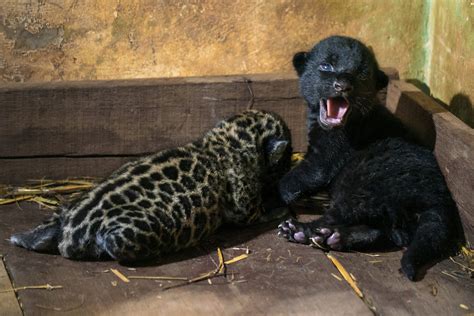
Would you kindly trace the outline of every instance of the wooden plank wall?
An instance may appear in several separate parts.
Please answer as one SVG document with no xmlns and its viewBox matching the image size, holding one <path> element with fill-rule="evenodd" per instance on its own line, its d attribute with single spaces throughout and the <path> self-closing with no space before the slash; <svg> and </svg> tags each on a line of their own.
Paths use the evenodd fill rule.
<svg viewBox="0 0 474 316">
<path fill-rule="evenodd" d="M 75 176 L 105 176 L 125 162 L 137 156 L 186 143 L 199 137 L 219 121 L 246 108 L 251 102 L 254 108 L 274 111 L 282 115 L 292 131 L 295 151 L 304 151 L 306 147 L 305 105 L 299 94 L 297 78 L 294 74 L 265 75 L 156 79 L 6 85 L 0 88 L 0 183 L 19 184 L 29 179 L 50 178 L 62 179 Z M 472 241 L 474 220 L 474 200 L 471 196 L 474 191 L 474 131 L 411 84 L 396 80 L 392 80 L 387 90 L 387 106 L 411 128 L 423 143 L 433 149 L 463 217 L 468 238 Z M 397 78 L 397 72 L 393 69 L 384 69 L 392 79 Z"/>
<path fill-rule="evenodd" d="M 246 77 L 232 76 L 199 78 L 152 79 L 138 80 L 9 85 L 0 88 L 0 102 L 2 113 L 0 117 L 0 183 L 21 183 L 28 179 L 36 179 L 45 177 L 62 179 L 74 176 L 105 176 L 126 161 L 140 155 L 183 144 L 200 137 L 219 121 L 245 109 L 253 102 L 253 108 L 273 111 L 282 115 L 292 131 L 295 151 L 305 150 L 306 142 L 305 105 L 299 94 L 297 79 L 294 75 L 256 75 Z"/>
<path fill-rule="evenodd" d="M 420 141 L 433 150 L 451 192 L 458 206 L 463 223 L 466 236 L 470 242 L 474 242 L 474 200 L 473 196 L 474 188 L 474 130 L 468 126 L 416 87 L 406 82 L 393 80 L 388 86 L 386 106 L 408 126 L 413 130 Z"/>
</svg>

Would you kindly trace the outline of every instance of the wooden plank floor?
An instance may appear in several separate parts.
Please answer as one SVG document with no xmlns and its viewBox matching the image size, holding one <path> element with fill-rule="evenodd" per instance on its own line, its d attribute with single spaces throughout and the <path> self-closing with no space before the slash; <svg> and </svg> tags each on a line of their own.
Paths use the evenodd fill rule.
<svg viewBox="0 0 474 316">
<path fill-rule="evenodd" d="M 49 212 L 28 203 L 0 207 L 0 254 L 4 254 L 4 261 L 14 287 L 50 284 L 64 287 L 53 291 L 41 290 L 21 290 L 16 293 L 24 315 L 79 314 L 128 315 L 172 315 L 176 314 L 239 315 L 244 313 L 261 314 L 338 315 L 369 315 L 373 313 L 365 301 L 360 299 L 345 282 L 337 280 L 338 272 L 322 251 L 291 243 L 277 237 L 275 231 L 276 223 L 242 229 L 232 229 L 228 228 L 204 243 L 202 247 L 177 254 L 149 266 L 130 268 L 124 267 L 112 262 L 75 262 L 56 256 L 35 253 L 11 246 L 6 239 L 13 233 L 31 228 L 45 218 Z M 464 315 L 473 312 L 474 284 L 457 265 L 447 260 L 430 269 L 422 281 L 412 283 L 398 273 L 400 252 L 381 253 L 378 257 L 355 253 L 333 253 L 348 270 L 355 276 L 369 303 L 375 308 L 375 312 L 386 315 L 434 314 L 443 315 Z M 119 269 L 124 275 L 168 275 L 192 277 L 215 269 L 216 247 L 222 247 L 226 259 L 242 254 L 244 250 L 232 248 L 248 248 L 250 253 L 248 258 L 228 266 L 228 279 L 221 277 L 213 279 L 211 285 L 207 281 L 167 290 L 162 289 L 177 282 L 133 279 L 126 284 L 109 271 L 113 268 Z M 460 304 L 467 306 L 469 310 L 461 309 Z M 0 310 L 0 316 L 6 311 Z"/>
</svg>

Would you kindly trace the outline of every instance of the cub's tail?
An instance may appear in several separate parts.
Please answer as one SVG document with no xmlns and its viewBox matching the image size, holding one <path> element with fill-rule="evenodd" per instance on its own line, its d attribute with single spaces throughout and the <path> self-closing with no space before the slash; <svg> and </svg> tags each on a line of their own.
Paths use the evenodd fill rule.
<svg viewBox="0 0 474 316">
<path fill-rule="evenodd" d="M 29 231 L 12 235 L 10 238 L 10 242 L 14 245 L 38 252 L 58 253 L 58 246 L 61 233 L 61 218 L 60 214 L 54 213 L 52 216 L 40 225 Z"/>
<path fill-rule="evenodd" d="M 407 249 L 404 253 L 401 260 L 401 267 L 402 271 L 410 280 L 414 281 L 421 267 L 455 254 L 459 250 L 459 246 L 464 242 L 464 235 L 459 217 L 455 211 L 448 215 L 440 209 L 432 209 L 421 214 L 416 232 L 412 241 Z"/>
</svg>

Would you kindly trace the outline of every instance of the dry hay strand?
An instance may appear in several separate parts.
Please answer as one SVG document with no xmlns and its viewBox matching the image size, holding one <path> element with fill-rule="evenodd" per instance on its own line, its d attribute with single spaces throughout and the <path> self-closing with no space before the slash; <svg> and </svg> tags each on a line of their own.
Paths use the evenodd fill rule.
<svg viewBox="0 0 474 316">
<path fill-rule="evenodd" d="M 294 152 L 291 157 L 291 160 L 292 164 L 297 164 L 304 159 L 305 153 L 301 152 Z"/>
<path fill-rule="evenodd" d="M 61 197 L 70 198 L 75 194 L 89 190 L 93 188 L 97 185 L 98 179 L 92 178 L 71 178 L 73 179 L 59 180 L 29 180 L 33 184 L 17 187 L 4 185 L 0 185 L 0 205 L 3 205 L 17 203 L 23 201 L 29 201 L 34 202 L 44 207 L 53 209 L 60 205 L 64 198 Z"/>
<path fill-rule="evenodd" d="M 186 277 L 165 276 L 128 276 L 128 279 L 135 279 L 154 280 L 162 280 L 167 281 L 165 280 L 174 281 L 186 281 L 190 280 Z"/>
<path fill-rule="evenodd" d="M 474 276 L 474 251 L 469 244 L 465 244 L 467 245 L 461 247 L 461 249 L 460 254 L 456 257 L 457 259 L 450 257 L 450 260 L 455 264 L 460 267 L 462 271 L 466 272 L 471 278 Z"/>
<path fill-rule="evenodd" d="M 60 285 L 56 285 L 44 284 L 46 285 L 41 285 L 27 286 L 17 287 L 10 289 L 0 291 L 0 293 L 13 292 L 17 292 L 21 290 L 36 289 L 42 289 L 50 291 L 57 289 L 61 289 L 64 287 Z"/>
<path fill-rule="evenodd" d="M 197 276 L 192 278 L 169 276 L 129 276 L 128 279 L 137 279 L 160 280 L 176 280 L 185 281 L 185 282 L 173 285 L 163 288 L 163 290 L 167 290 L 175 288 L 184 286 L 198 282 L 206 280 L 209 284 L 213 284 L 212 283 L 211 279 L 221 276 L 227 276 L 227 265 L 232 264 L 245 259 L 248 258 L 248 254 L 243 254 L 230 259 L 226 261 L 223 254 L 222 250 L 219 248 L 217 248 L 218 262 L 215 269 L 203 274 Z"/>
<path fill-rule="evenodd" d="M 126 283 L 129 283 L 130 281 L 126 276 L 122 274 L 119 270 L 111 268 L 110 271 L 115 275 L 121 280 Z"/>
<path fill-rule="evenodd" d="M 349 284 L 354 291 L 360 298 L 364 298 L 364 296 L 362 292 L 357 285 L 355 279 L 344 267 L 335 257 L 328 253 L 326 253 L 326 255 L 337 269 L 346 282 Z"/>
</svg>

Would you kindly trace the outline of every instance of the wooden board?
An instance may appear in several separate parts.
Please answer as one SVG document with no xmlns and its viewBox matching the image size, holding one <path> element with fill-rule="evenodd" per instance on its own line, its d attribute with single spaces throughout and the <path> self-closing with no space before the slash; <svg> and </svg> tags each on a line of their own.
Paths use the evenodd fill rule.
<svg viewBox="0 0 474 316">
<path fill-rule="evenodd" d="M 13 233 L 30 228 L 39 223 L 50 212 L 28 203 L 21 203 L 21 208 L 15 205 L 0 206 L 0 252 L 5 254 L 5 261 L 16 286 L 45 285 L 62 285 L 63 289 L 51 291 L 43 290 L 24 290 L 17 293 L 26 314 L 42 315 L 59 313 L 66 314 L 103 314 L 107 315 L 128 314 L 153 315 L 157 313 L 167 315 L 183 314 L 202 315 L 217 314 L 240 315 L 245 313 L 260 314 L 286 314 L 293 313 L 305 315 L 341 313 L 349 315 L 371 315 L 369 309 L 352 291 L 347 285 L 336 280 L 331 274 L 338 272 L 327 260 L 324 255 L 310 248 L 287 242 L 276 235 L 276 223 L 244 229 L 225 229 L 198 249 L 186 251 L 145 267 L 137 267 L 132 271 L 113 262 L 76 262 L 57 256 L 36 253 L 12 246 L 5 240 Z M 167 281 L 133 280 L 125 284 L 109 271 L 113 268 L 119 269 L 124 275 L 164 275 L 192 277 L 215 269 L 213 261 L 217 261 L 216 250 L 217 246 L 223 249 L 226 260 L 244 253 L 247 246 L 250 251 L 249 258 L 228 266 L 229 279 L 234 272 L 234 281 L 226 282 L 224 278 L 215 278 L 210 285 L 205 281 L 200 283 L 163 291 L 164 287 L 175 284 Z M 233 250 L 234 246 L 241 249 Z"/>
<path fill-rule="evenodd" d="M 193 314 L 291 313 L 302 314 L 371 314 L 368 306 L 354 294 L 348 285 L 332 276 L 339 273 L 320 251 L 287 242 L 274 236 L 276 223 L 265 227 L 223 231 L 221 235 L 206 242 L 202 248 L 172 256 L 156 264 L 131 271 L 112 262 L 73 262 L 59 257 L 28 252 L 11 246 L 5 239 L 13 233 L 30 228 L 41 221 L 49 213 L 23 202 L 20 209 L 14 205 L 0 207 L 0 253 L 4 253 L 7 267 L 16 286 L 49 284 L 65 286 L 60 291 L 24 290 L 17 293 L 26 314 L 132 314 L 180 313 Z M 186 142 L 199 136 L 219 120 L 245 108 L 250 98 L 249 86 L 243 77 L 226 77 L 39 84 L 0 87 L 0 100 L 7 110 L 0 118 L 0 183 L 21 183 L 30 178 L 65 178 L 73 176 L 104 176 L 123 163 L 139 155 Z M 362 290 L 377 313 L 388 315 L 423 314 L 462 314 L 472 311 L 473 283 L 452 261 L 445 261 L 430 269 L 422 281 L 413 284 L 398 274 L 400 251 L 373 257 L 362 254 L 334 254 L 357 279 Z M 468 239 L 473 240 L 474 181 L 473 160 L 473 131 L 415 87 L 404 82 L 392 81 L 387 93 L 387 106 L 415 131 L 421 141 L 433 149 L 460 210 Z M 293 75 L 249 76 L 255 107 L 280 112 L 291 125 L 297 151 L 305 148 L 304 102 L 299 98 L 296 79 Z M 171 283 L 137 280 L 125 284 L 105 269 L 117 268 L 126 274 L 194 276 L 214 269 L 215 250 L 218 246 L 223 248 L 227 259 L 243 252 L 232 247 L 249 247 L 252 251 L 249 258 L 230 267 L 236 274 L 233 282 L 215 278 L 212 285 L 205 282 L 167 291 L 161 289 Z M 15 314 L 15 295 L 10 295 L 8 306 Z M 7 310 L 3 298 L 0 294 L 0 314 Z M 459 304 L 467 305 L 471 310 L 464 311 Z M 9 280 L 0 276 L 2 283 Z"/>
<path fill-rule="evenodd" d="M 296 139 L 295 148 L 300 150 L 305 147 L 305 125 L 299 124 L 304 121 L 305 107 L 299 95 L 297 80 L 293 75 L 281 76 L 256 75 L 245 77 L 234 76 L 226 77 L 154 79 L 86 82 L 72 82 L 44 84 L 11 85 L 0 88 L 0 102 L 3 114 L 0 118 L 0 157 L 92 156 L 133 155 L 147 153 L 186 143 L 199 137 L 219 121 L 245 109 L 252 98 L 251 89 L 255 108 L 270 110 L 280 113 L 288 123 Z"/>
<path fill-rule="evenodd" d="M 0 255 L 0 315 L 9 315 L 13 316 L 22 315 L 21 309 L 17 300 L 10 280 L 3 261 L 3 255 Z"/>
<path fill-rule="evenodd" d="M 394 80 L 389 84 L 387 96 L 387 107 L 399 117 L 407 126 L 413 130 L 421 142 L 433 149 L 449 188 L 458 206 L 468 240 L 474 243 L 474 201 L 473 197 L 474 187 L 474 130 L 465 124 L 413 85 L 405 82 Z"/>
<path fill-rule="evenodd" d="M 87 171 L 89 176 L 106 175 L 118 165 L 111 160 L 122 161 L 124 157 L 138 156 L 163 149 L 184 144 L 200 137 L 219 121 L 247 108 L 252 99 L 254 108 L 269 110 L 279 113 L 284 117 L 292 131 L 295 151 L 306 147 L 305 115 L 306 107 L 299 96 L 297 80 L 294 75 L 256 75 L 244 78 L 237 76 L 201 78 L 153 79 L 137 80 L 10 85 L 0 88 L 0 102 L 3 110 L 0 121 L 0 183 L 20 183 L 32 178 L 45 177 L 65 178 L 83 175 Z M 105 168 L 97 168 L 97 159 L 106 157 Z"/>
<path fill-rule="evenodd" d="M 278 222 L 244 229 L 225 228 L 217 235 L 203 243 L 202 247 L 167 256 L 163 260 L 130 270 L 113 262 L 76 262 L 52 255 L 40 254 L 14 247 L 5 240 L 13 233 L 30 228 L 41 221 L 50 212 L 28 203 L 20 203 L 21 208 L 15 205 L 0 207 L 0 252 L 5 253 L 5 261 L 16 286 L 41 285 L 63 285 L 62 289 L 52 291 L 42 290 L 22 290 L 17 293 L 25 314 L 44 315 L 58 314 L 81 315 L 86 313 L 111 315 L 124 314 L 156 315 L 161 314 L 211 315 L 216 314 L 240 315 L 245 313 L 258 314 L 341 315 L 372 315 L 371 310 L 353 291 L 345 281 L 338 280 L 339 273 L 321 250 L 284 241 L 276 236 L 276 226 Z M 466 311 L 461 308 L 460 303 L 474 309 L 470 300 L 474 294 L 474 280 L 467 278 L 457 265 L 448 260 L 437 265 L 429 270 L 423 280 L 413 284 L 398 273 L 401 251 L 383 253 L 378 258 L 358 253 L 332 253 L 356 279 L 370 306 L 383 315 L 462 315 Z M 132 280 L 126 284 L 110 272 L 110 268 L 116 268 L 127 276 L 142 275 L 194 276 L 215 269 L 216 247 L 222 247 L 226 260 L 241 254 L 249 247 L 249 258 L 228 266 L 229 277 L 234 273 L 234 281 L 227 281 L 223 278 L 212 279 L 212 284 L 204 282 L 163 291 L 164 287 L 175 283 L 166 281 Z M 303 220 L 315 219 L 315 215 L 302 215 Z"/>
<path fill-rule="evenodd" d="M 474 280 L 456 264 L 449 260 L 443 261 L 430 269 L 420 282 L 411 282 L 399 272 L 400 267 L 401 251 L 378 253 L 376 257 L 360 253 L 345 253 L 331 252 L 357 280 L 358 285 L 362 290 L 367 300 L 373 304 L 376 314 L 385 315 L 463 315 L 474 310 L 473 300 L 474 296 Z M 469 312 L 462 308 L 461 304 L 468 306 Z"/>
<path fill-rule="evenodd" d="M 247 108 L 251 104 L 256 108 L 277 112 L 287 121 L 292 133 L 294 151 L 306 151 L 306 125 L 305 121 L 306 105 L 300 96 L 297 77 L 293 74 L 262 75 L 209 77 L 80 82 L 65 82 L 30 84 L 11 84 L 0 87 L 0 102 L 3 111 L 0 117 L 0 183 L 18 184 L 33 178 L 64 178 L 80 176 L 100 176 L 109 174 L 117 165 L 113 162 L 184 144 L 201 136 L 219 121 Z M 397 78 L 398 74 L 395 69 L 384 69 L 391 78 Z M 99 158 L 105 158 L 104 168 L 97 168 Z M 385 92 L 379 95 L 385 99 Z"/>
<path fill-rule="evenodd" d="M 124 163 L 137 158 L 133 156 L 127 156 L 115 157 L 61 157 L 39 158 L 28 158 L 16 159 L 12 158 L 4 159 L 0 159 L 0 179 L 7 179 L 0 183 L 18 184 L 22 185 L 29 180 L 52 179 L 64 179 L 74 177 L 106 177 L 119 167 Z"/>
</svg>

